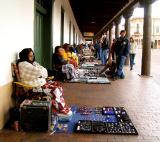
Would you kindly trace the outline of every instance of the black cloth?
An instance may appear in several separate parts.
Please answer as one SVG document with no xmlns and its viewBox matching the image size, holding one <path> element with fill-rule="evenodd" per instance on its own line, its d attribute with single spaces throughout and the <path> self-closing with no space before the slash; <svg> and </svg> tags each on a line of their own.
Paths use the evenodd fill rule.
<svg viewBox="0 0 160 142">
<path fill-rule="evenodd" d="M 107 38 L 105 38 L 102 43 L 102 50 L 110 49 L 109 48 L 109 46 Z"/>
<path fill-rule="evenodd" d="M 53 67 L 51 71 L 49 69 L 48 72 L 52 77 L 53 75 L 55 80 L 59 80 L 64 81 L 66 78 L 66 73 L 65 75 L 62 71 L 62 65 L 68 64 L 66 63 L 68 62 L 61 57 L 61 56 L 54 53 L 53 56 L 53 66 L 52 64 Z"/>
</svg>

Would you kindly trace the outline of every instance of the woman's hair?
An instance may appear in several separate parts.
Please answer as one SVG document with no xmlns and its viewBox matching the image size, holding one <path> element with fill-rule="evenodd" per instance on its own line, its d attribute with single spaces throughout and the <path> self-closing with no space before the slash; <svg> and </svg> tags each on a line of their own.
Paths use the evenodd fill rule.
<svg viewBox="0 0 160 142">
<path fill-rule="evenodd" d="M 69 51 L 70 44 L 66 43 L 64 45 L 63 43 L 62 49 L 63 47 L 65 51 Z"/>
<path fill-rule="evenodd" d="M 25 61 L 30 62 L 28 63 L 33 63 L 35 60 L 35 55 L 32 62 L 30 61 L 29 60 L 29 53 L 32 52 L 33 52 L 33 56 L 34 54 L 34 53 L 32 49 L 30 48 L 26 48 L 22 50 L 19 54 L 19 58 L 17 62 L 17 66 L 18 64 L 19 63 Z"/>
<path fill-rule="evenodd" d="M 121 33 L 125 33 L 127 31 L 125 30 L 121 30 L 120 33 L 121 35 Z"/>
<path fill-rule="evenodd" d="M 57 54 L 58 53 L 60 48 L 62 47 L 60 46 L 56 46 L 55 49 L 55 54 Z"/>
<path fill-rule="evenodd" d="M 130 41 L 131 39 L 134 43 L 134 38 L 132 37 L 130 37 Z"/>
<path fill-rule="evenodd" d="M 70 46 L 69 49 L 70 52 L 74 52 L 74 50 L 72 46 Z"/>
</svg>

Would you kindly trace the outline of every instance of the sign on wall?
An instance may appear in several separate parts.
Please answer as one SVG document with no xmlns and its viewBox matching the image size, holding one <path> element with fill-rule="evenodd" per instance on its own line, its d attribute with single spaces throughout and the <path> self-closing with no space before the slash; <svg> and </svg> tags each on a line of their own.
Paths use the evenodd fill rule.
<svg viewBox="0 0 160 142">
<path fill-rule="evenodd" d="M 94 33 L 92 32 L 84 32 L 83 35 L 89 37 L 95 36 L 94 35 Z"/>
</svg>

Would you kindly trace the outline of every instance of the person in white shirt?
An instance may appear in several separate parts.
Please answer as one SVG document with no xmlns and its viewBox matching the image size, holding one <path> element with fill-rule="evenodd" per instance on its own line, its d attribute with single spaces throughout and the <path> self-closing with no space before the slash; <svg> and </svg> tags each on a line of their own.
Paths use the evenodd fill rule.
<svg viewBox="0 0 160 142">
<path fill-rule="evenodd" d="M 34 92 L 39 90 L 43 90 L 44 93 L 49 97 L 52 102 L 53 108 L 57 113 L 61 113 L 67 115 L 71 115 L 72 113 L 72 112 L 68 106 L 67 106 L 63 97 L 64 93 L 63 94 L 63 89 L 58 82 L 52 81 L 46 81 L 46 79 L 48 76 L 47 69 L 42 66 L 35 61 L 35 58 L 33 50 L 30 48 L 24 48 L 19 54 L 20 59 L 17 62 L 17 64 L 19 72 L 20 77 L 20 81 L 26 84 L 26 85 L 30 85 L 33 86 L 34 89 L 31 91 Z"/>
<path fill-rule="evenodd" d="M 133 65 L 136 63 L 134 61 L 136 53 L 137 45 L 133 38 L 134 37 L 130 37 L 130 54 L 129 52 L 130 56 L 130 70 L 133 70 Z"/>
</svg>

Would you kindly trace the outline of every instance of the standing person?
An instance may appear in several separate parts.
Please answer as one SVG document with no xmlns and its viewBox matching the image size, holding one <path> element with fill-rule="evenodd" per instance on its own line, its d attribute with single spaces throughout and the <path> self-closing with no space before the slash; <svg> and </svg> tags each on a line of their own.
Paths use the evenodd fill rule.
<svg viewBox="0 0 160 142">
<path fill-rule="evenodd" d="M 97 59 L 100 59 L 100 46 L 98 41 L 96 40 L 94 45 L 95 51 L 96 52 L 95 55 Z"/>
<path fill-rule="evenodd" d="M 111 46 L 111 50 L 110 51 L 112 56 L 112 60 L 115 60 L 115 47 L 116 39 L 113 39 L 112 45 Z"/>
<path fill-rule="evenodd" d="M 65 114 L 66 115 L 71 115 L 72 113 L 72 112 L 68 106 L 67 106 L 63 97 L 64 93 L 63 94 L 63 89 L 57 82 L 53 81 L 46 81 L 47 76 L 48 76 L 46 68 L 45 68 L 35 61 L 35 58 L 33 50 L 30 48 L 24 48 L 19 54 L 20 59 L 17 62 L 17 64 L 21 81 L 22 82 L 27 85 L 35 86 L 34 87 L 34 89 L 32 91 L 34 97 L 34 92 L 42 92 L 43 89 L 43 91 L 52 101 L 52 105 L 56 112 Z"/>
<path fill-rule="evenodd" d="M 137 46 L 135 41 L 132 36 L 131 38 L 130 36 L 130 70 L 133 70 L 133 65 L 135 64 L 134 61 L 136 53 L 136 50 Z"/>
<path fill-rule="evenodd" d="M 125 77 L 125 75 L 123 69 L 126 58 L 128 56 L 130 48 L 130 44 L 126 36 L 126 32 L 127 31 L 123 30 L 120 32 L 120 36 L 117 40 L 115 44 L 116 61 L 117 67 L 116 75 L 118 79 L 119 78 L 124 79 Z"/>
<path fill-rule="evenodd" d="M 101 48 L 102 50 L 101 59 L 102 65 L 105 65 L 107 60 L 107 52 L 109 51 L 107 51 L 109 48 L 107 36 L 105 36 L 107 35 L 103 36 L 102 40 L 102 44 Z"/>
</svg>

